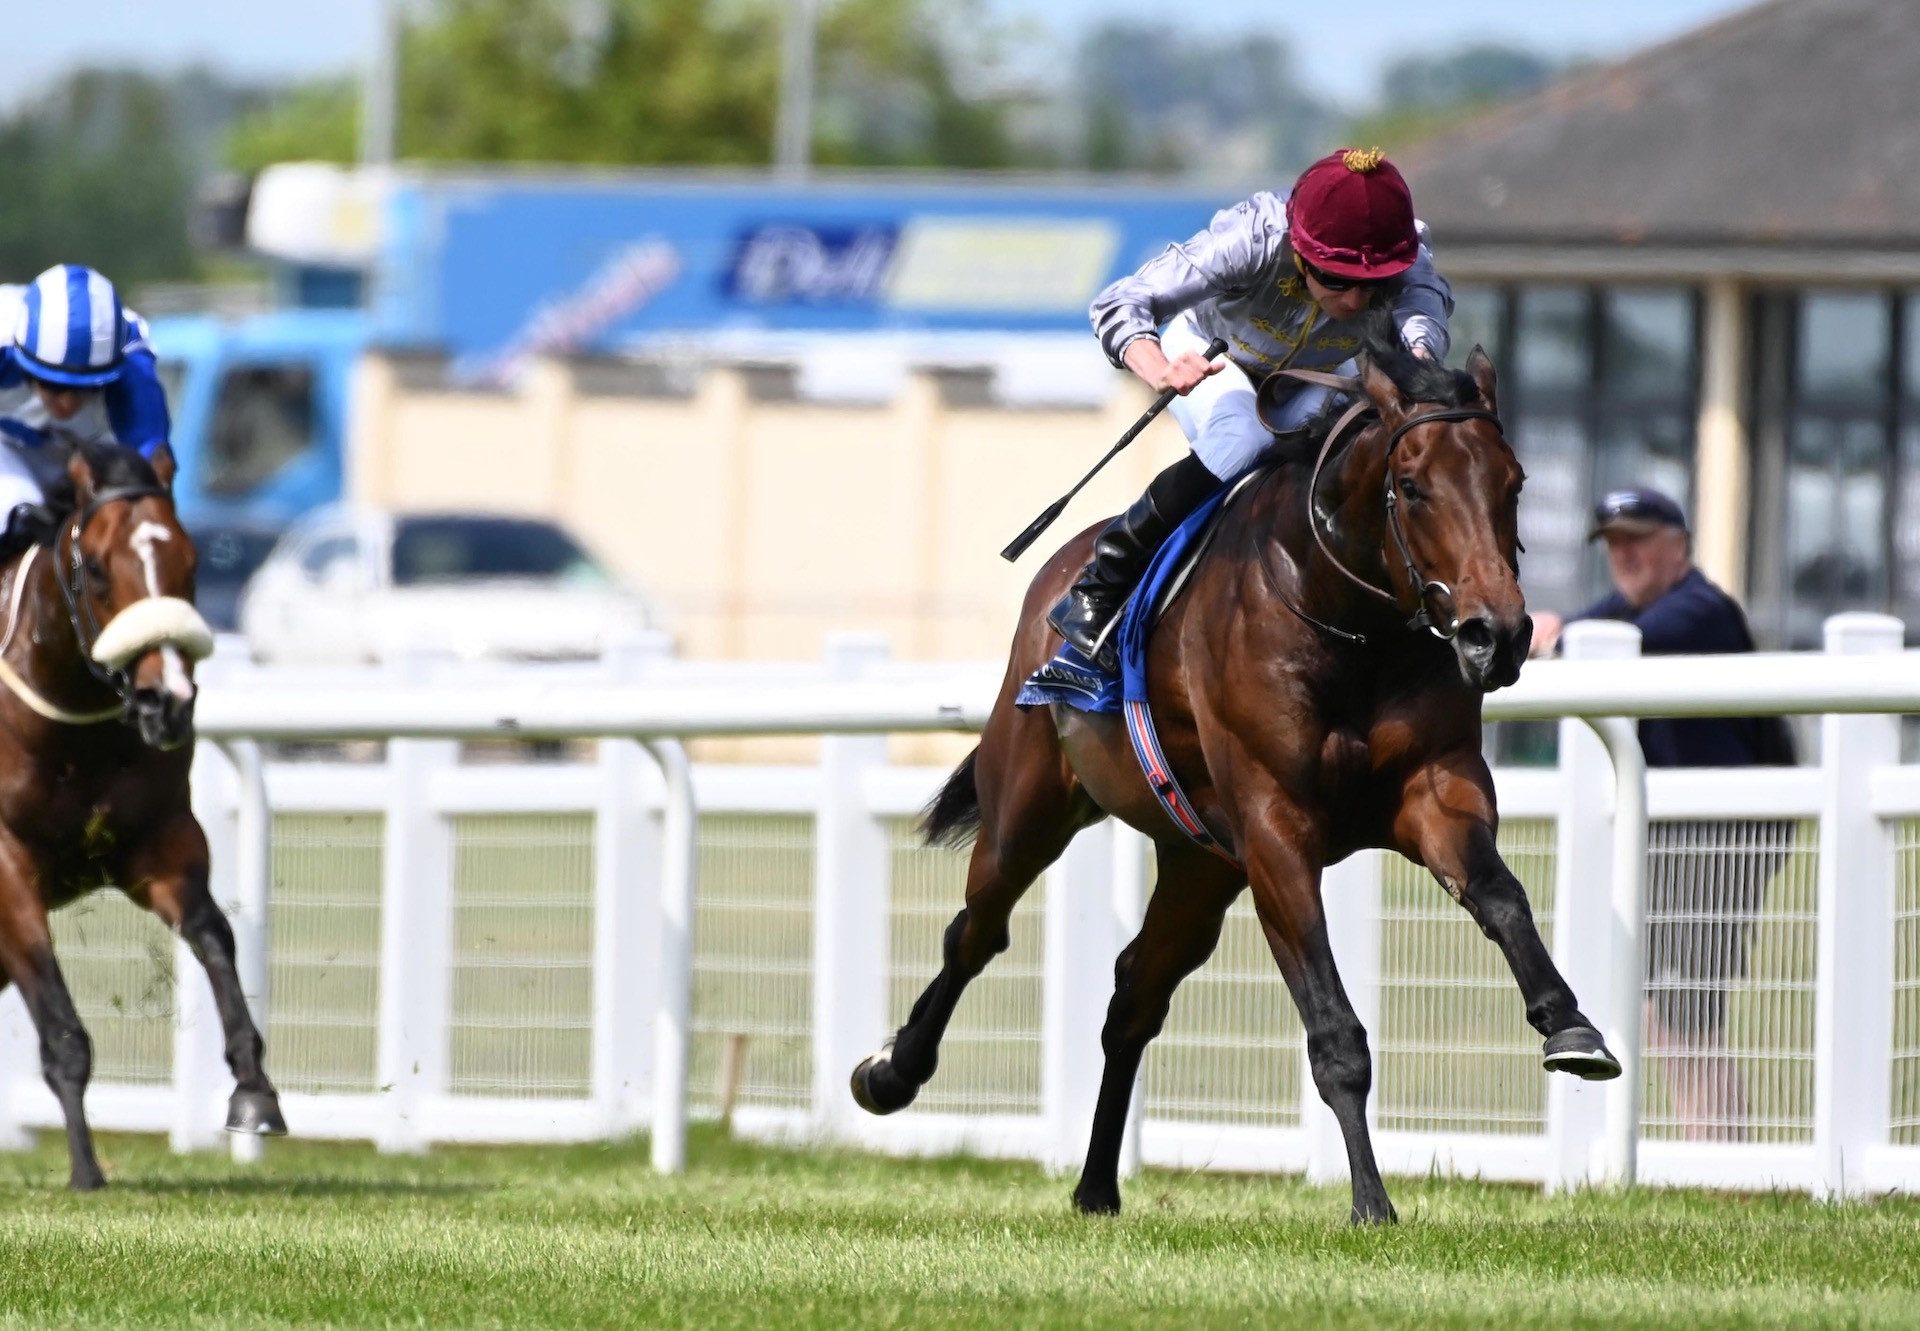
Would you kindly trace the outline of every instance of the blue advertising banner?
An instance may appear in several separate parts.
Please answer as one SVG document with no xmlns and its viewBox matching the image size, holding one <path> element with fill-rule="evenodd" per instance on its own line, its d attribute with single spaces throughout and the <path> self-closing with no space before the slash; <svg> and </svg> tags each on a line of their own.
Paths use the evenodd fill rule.
<svg viewBox="0 0 1920 1331">
<path fill-rule="evenodd" d="M 938 183 L 781 185 L 762 180 L 671 177 L 444 177 L 404 176 L 392 193 L 374 303 L 375 337 L 390 345 L 428 345 L 448 350 L 467 374 L 486 379 L 506 375 L 530 353 L 625 350 L 654 337 L 750 331 L 934 331 L 1087 332 L 1087 302 L 1108 281 L 1205 226 L 1214 211 L 1234 200 L 1129 188 Z"/>
</svg>

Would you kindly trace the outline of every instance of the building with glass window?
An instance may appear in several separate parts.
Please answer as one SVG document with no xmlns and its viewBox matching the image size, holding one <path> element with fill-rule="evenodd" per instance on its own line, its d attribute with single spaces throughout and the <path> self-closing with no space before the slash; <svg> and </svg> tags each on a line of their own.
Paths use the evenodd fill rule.
<svg viewBox="0 0 1920 1331">
<path fill-rule="evenodd" d="M 1605 587 L 1604 560 L 1584 544 L 1586 514 L 1599 491 L 1627 482 L 1660 485 L 1690 505 L 1702 568 L 1744 600 L 1763 645 L 1813 646 L 1823 617 L 1842 609 L 1889 609 L 1920 629 L 1920 6 L 1912 0 L 1773 0 L 1616 65 L 1576 75 L 1402 156 L 1443 270 L 1456 284 L 1455 355 L 1481 341 L 1502 370 L 1502 411 L 1530 474 L 1522 518 L 1528 600 L 1547 609 L 1581 606 Z"/>
</svg>

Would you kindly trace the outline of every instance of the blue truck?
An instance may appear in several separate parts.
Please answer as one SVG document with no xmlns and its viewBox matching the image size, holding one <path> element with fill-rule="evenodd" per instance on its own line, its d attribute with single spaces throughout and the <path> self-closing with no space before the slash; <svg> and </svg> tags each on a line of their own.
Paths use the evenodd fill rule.
<svg viewBox="0 0 1920 1331">
<path fill-rule="evenodd" d="M 153 338 L 173 417 L 173 439 L 180 466 L 174 489 L 181 516 L 201 552 L 199 598 L 203 611 L 218 628 L 234 628 L 238 592 L 287 524 L 309 509 L 343 496 L 351 373 L 369 338 L 368 317 L 359 310 L 287 309 L 232 320 L 206 314 L 152 319 Z"/>
</svg>

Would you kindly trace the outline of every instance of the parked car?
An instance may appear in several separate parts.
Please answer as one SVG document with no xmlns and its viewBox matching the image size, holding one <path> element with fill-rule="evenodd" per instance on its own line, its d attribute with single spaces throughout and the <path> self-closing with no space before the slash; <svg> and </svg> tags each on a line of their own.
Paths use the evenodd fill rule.
<svg viewBox="0 0 1920 1331">
<path fill-rule="evenodd" d="M 328 663 L 378 662 L 415 650 L 448 652 L 461 659 L 578 659 L 598 656 L 609 644 L 656 622 L 647 600 L 621 585 L 562 527 L 539 518 L 472 513 L 394 514 L 370 508 L 335 505 L 317 510 L 290 528 L 245 589 L 239 622 L 259 660 Z"/>
<path fill-rule="evenodd" d="M 270 554 L 280 537 L 280 531 L 248 524 L 194 523 L 188 528 L 197 550 L 196 604 L 209 624 L 218 632 L 237 632 L 240 600 L 245 585 Z"/>
</svg>

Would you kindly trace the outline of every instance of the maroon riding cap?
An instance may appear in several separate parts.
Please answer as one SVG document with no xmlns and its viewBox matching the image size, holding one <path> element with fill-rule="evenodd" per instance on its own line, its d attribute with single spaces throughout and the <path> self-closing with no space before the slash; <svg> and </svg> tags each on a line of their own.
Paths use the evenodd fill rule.
<svg viewBox="0 0 1920 1331">
<path fill-rule="evenodd" d="M 1287 201 L 1290 240 L 1297 254 L 1313 267 L 1338 277 L 1375 281 L 1396 276 L 1413 265 L 1419 252 L 1410 188 L 1402 175 L 1378 149 L 1343 149 L 1318 160 L 1301 175 Z"/>
</svg>

